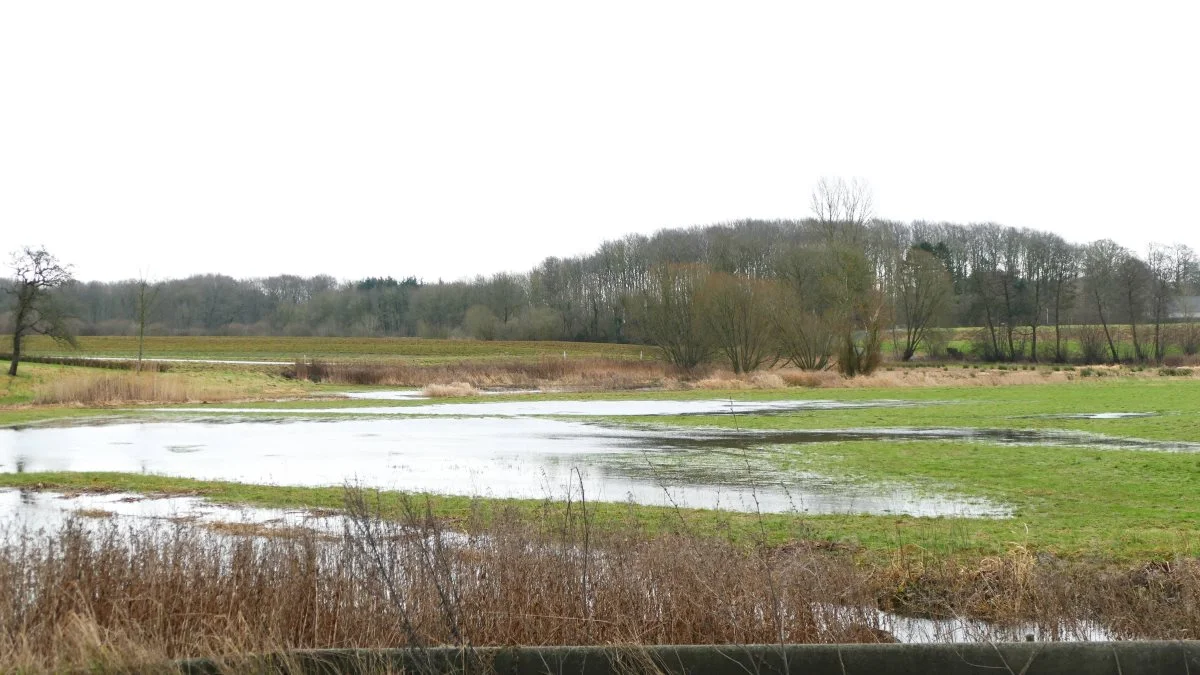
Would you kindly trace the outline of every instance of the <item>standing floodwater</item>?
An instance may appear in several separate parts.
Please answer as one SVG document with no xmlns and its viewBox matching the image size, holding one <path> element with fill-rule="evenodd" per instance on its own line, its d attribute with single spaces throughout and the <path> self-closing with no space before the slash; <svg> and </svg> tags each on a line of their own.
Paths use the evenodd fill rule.
<svg viewBox="0 0 1200 675">
<path fill-rule="evenodd" d="M 364 419 L 256 421 L 234 418 L 226 422 L 147 422 L 0 430 L 0 472 L 101 471 L 140 473 L 277 485 L 320 486 L 353 482 L 378 488 L 493 497 L 557 498 L 577 489 L 581 474 L 588 499 L 705 508 L 822 513 L 890 513 L 920 515 L 1005 516 L 1007 509 L 985 501 L 920 492 L 906 485 L 853 485 L 812 474 L 780 471 L 770 459 L 771 438 L 736 434 L 702 435 L 682 430 L 629 428 L 532 417 L 402 417 Z"/>
</svg>

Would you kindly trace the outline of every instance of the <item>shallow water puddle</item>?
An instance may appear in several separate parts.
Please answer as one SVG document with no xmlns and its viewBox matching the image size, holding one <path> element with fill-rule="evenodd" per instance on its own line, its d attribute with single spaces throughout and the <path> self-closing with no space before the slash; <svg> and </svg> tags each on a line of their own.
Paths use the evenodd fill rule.
<svg viewBox="0 0 1200 675">
<path fill-rule="evenodd" d="M 217 407 L 160 409 L 163 412 L 190 412 L 238 414 L 289 414 L 293 415 L 334 414 L 344 415 L 463 416 L 483 417 L 560 416 L 617 417 L 688 415 L 760 414 L 778 412 L 914 406 L 914 402 L 899 400 L 840 401 L 827 400 L 737 401 L 726 399 L 686 400 L 644 400 L 548 400 L 465 403 L 437 403 L 415 406 L 320 408 L 230 408 Z M 416 400 L 410 396 L 392 400 Z"/>
<path fill-rule="evenodd" d="M 858 624 L 885 632 L 886 636 L 902 643 L 952 643 L 1044 641 L 1113 641 L 1116 635 L 1097 622 L 1081 619 L 1061 622 L 1051 625 L 1034 623 L 998 624 L 987 621 L 962 617 L 942 618 L 926 618 L 906 616 L 873 608 L 817 604 L 814 608 L 816 616 L 832 625 Z"/>
<path fill-rule="evenodd" d="M 1009 509 L 983 500 L 931 494 L 903 485 L 849 485 L 812 474 L 780 471 L 762 446 L 790 442 L 780 435 L 700 432 L 666 428 L 620 428 L 582 422 L 528 417 L 483 417 L 461 418 L 408 417 L 364 419 L 264 421 L 123 423 L 0 430 L 0 472 L 101 471 L 160 474 L 200 479 L 301 486 L 335 486 L 350 482 L 377 488 L 489 497 L 564 498 L 570 490 L 577 498 L 580 480 L 588 500 L 769 512 L 852 513 L 1004 517 Z M 178 452 L 184 441 L 191 452 Z"/>
<path fill-rule="evenodd" d="M 0 531 L 24 528 L 30 531 L 55 532 L 69 520 L 74 519 L 85 526 L 120 519 L 127 521 L 176 521 L 184 518 L 189 523 L 204 525 L 220 524 L 262 526 L 266 528 L 286 528 L 303 527 L 320 531 L 335 532 L 341 529 L 341 517 L 316 514 L 307 511 L 219 505 L 195 496 L 149 496 L 130 493 L 84 494 L 65 495 L 61 493 L 0 488 Z"/>
<path fill-rule="evenodd" d="M 345 398 L 360 400 L 392 400 L 396 401 L 417 400 L 428 400 L 428 397 L 420 390 L 413 389 L 409 390 L 354 391 L 342 392 L 339 395 Z"/>
<path fill-rule="evenodd" d="M 422 390 L 414 389 L 402 389 L 400 390 L 376 390 L 343 392 L 339 395 L 345 398 L 359 400 L 392 401 L 412 401 L 431 400 Z M 487 389 L 478 391 L 478 395 L 489 396 L 500 396 L 526 394 L 539 394 L 544 392 L 534 389 Z"/>
<path fill-rule="evenodd" d="M 1037 415 L 1025 416 L 1025 418 L 1073 419 L 1096 420 L 1113 420 L 1135 418 L 1153 417 L 1158 413 L 1148 412 L 1098 412 L 1096 413 L 1070 413 Z"/>
</svg>

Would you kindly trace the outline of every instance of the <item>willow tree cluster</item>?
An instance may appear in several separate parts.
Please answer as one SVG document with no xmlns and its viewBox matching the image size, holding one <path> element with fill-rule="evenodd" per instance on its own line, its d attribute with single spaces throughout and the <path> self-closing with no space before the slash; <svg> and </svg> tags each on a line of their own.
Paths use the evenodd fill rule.
<svg viewBox="0 0 1200 675">
<path fill-rule="evenodd" d="M 660 347 L 672 363 L 689 370 L 719 355 L 737 374 L 785 363 L 807 370 L 822 370 L 833 364 L 846 375 L 868 374 L 881 363 L 883 339 L 897 309 L 881 287 L 876 267 L 853 236 L 817 238 L 775 251 L 769 274 L 751 275 L 719 271 L 703 264 L 662 264 L 653 269 L 647 289 L 627 296 L 626 307 L 633 334 Z M 901 310 L 907 320 L 905 358 L 910 358 L 926 337 L 928 329 L 948 307 L 951 284 L 945 265 L 927 250 L 912 247 L 905 255 L 897 281 Z M 862 231 L 849 222 L 841 232 Z"/>
</svg>

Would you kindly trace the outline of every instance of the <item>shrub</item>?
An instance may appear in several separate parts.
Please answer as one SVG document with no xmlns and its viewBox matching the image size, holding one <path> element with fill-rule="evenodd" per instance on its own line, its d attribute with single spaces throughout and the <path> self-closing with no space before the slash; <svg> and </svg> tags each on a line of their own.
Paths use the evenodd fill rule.
<svg viewBox="0 0 1200 675">
<path fill-rule="evenodd" d="M 926 333 L 924 339 L 924 344 L 926 352 L 930 359 L 937 360 L 941 360 L 949 357 L 949 336 L 952 331 L 945 329 L 931 328 Z M 958 350 L 954 350 L 956 354 L 962 355 Z"/>
<path fill-rule="evenodd" d="M 1084 325 L 1076 328 L 1076 337 L 1079 343 L 1081 358 L 1085 364 L 1094 364 L 1101 363 L 1107 360 L 1107 350 L 1106 339 L 1102 328 L 1094 325 Z"/>
</svg>

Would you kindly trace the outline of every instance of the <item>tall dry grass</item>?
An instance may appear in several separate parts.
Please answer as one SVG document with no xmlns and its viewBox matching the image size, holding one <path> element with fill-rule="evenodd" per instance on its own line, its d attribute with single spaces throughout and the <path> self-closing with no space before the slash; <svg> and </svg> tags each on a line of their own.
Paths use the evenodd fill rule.
<svg viewBox="0 0 1200 675">
<path fill-rule="evenodd" d="M 88 529 L 75 522 L 43 539 L 35 535 L 7 536 L 0 547 L 0 670 L 38 672 L 115 668 L 175 658 L 293 649 L 404 646 L 734 644 L 886 641 L 875 607 L 939 617 L 970 616 L 1004 622 L 1034 622 L 1064 637 L 1081 634 L 1081 625 L 1095 621 L 1120 638 L 1194 639 L 1200 632 L 1200 565 L 1192 559 L 1116 570 L 1063 562 L 1016 549 L 1008 555 L 971 562 L 916 556 L 870 566 L 855 562 L 851 554 L 801 540 L 782 548 L 739 544 L 700 534 L 650 536 L 634 526 L 600 533 L 591 528 L 585 501 L 532 520 L 502 508 L 484 518 L 478 507 L 457 532 L 448 531 L 421 502 L 407 501 L 396 518 L 378 518 L 369 494 L 351 491 L 347 501 L 351 516 L 340 536 L 302 532 L 289 537 L 216 536 L 199 527 L 162 525 L 127 530 L 112 526 Z"/>
<path fill-rule="evenodd" d="M 461 382 L 456 382 L 447 384 L 434 384 L 426 385 L 422 390 L 422 395 L 432 398 L 463 397 L 473 396 L 479 394 L 478 390 L 469 383 Z"/>
<path fill-rule="evenodd" d="M 641 361 L 610 359 L 567 359 L 545 358 L 537 360 L 485 361 L 462 361 L 440 364 L 412 364 L 388 362 L 345 362 L 299 361 L 284 374 L 300 379 L 338 384 L 414 387 L 463 383 L 475 388 L 592 388 L 606 390 L 622 390 L 661 386 L 674 382 L 680 374 L 672 367 L 659 361 Z"/>
<path fill-rule="evenodd" d="M 789 367 L 768 369 L 739 374 L 712 365 L 689 371 L 682 371 L 663 362 L 598 359 L 544 359 L 536 361 L 466 361 L 430 365 L 424 364 L 299 361 L 285 372 L 285 376 L 320 382 L 424 388 L 440 391 L 445 387 L 552 389 L 608 391 L 647 389 L 765 390 L 794 387 L 830 388 L 982 387 L 1005 385 L 1025 385 L 1068 382 L 1080 376 L 1074 368 L 1022 366 L 1014 364 L 970 365 L 886 365 L 865 376 L 846 377 L 832 370 L 808 371 Z M 1157 371 L 1094 365 L 1093 369 L 1113 375 L 1147 377 L 1159 375 Z M 1189 374 L 1177 369 L 1179 375 Z"/>
<path fill-rule="evenodd" d="M 37 386 L 34 392 L 34 402 L 38 404 L 60 404 L 97 406 L 134 403 L 181 403 L 205 401 L 229 401 L 246 395 L 235 388 L 206 383 L 198 383 L 185 377 L 171 374 L 118 372 L 108 373 L 89 372 L 68 374 Z"/>
</svg>

